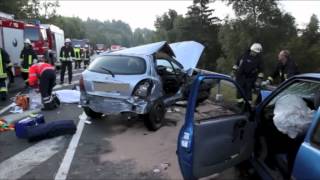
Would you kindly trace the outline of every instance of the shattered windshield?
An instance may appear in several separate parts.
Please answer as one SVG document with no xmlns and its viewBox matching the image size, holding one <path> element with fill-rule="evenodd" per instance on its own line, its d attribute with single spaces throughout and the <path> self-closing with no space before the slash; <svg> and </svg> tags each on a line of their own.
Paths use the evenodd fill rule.
<svg viewBox="0 0 320 180">
<path fill-rule="evenodd" d="M 274 105 L 277 101 L 280 98 L 287 94 L 296 95 L 302 97 L 310 98 L 314 97 L 315 93 L 318 93 L 316 92 L 320 91 L 320 84 L 319 82 L 309 81 L 301 81 L 299 80 L 290 85 L 273 99 L 269 104 L 270 105 Z"/>
</svg>

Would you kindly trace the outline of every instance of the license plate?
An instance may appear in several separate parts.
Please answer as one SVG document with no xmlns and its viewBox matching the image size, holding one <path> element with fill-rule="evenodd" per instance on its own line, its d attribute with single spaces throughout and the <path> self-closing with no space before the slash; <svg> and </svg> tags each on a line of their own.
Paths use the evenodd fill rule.
<svg viewBox="0 0 320 180">
<path fill-rule="evenodd" d="M 94 86 L 95 91 L 112 92 L 124 92 L 129 90 L 129 85 L 127 84 L 111 83 L 106 83 L 96 82 L 95 81 Z"/>
</svg>

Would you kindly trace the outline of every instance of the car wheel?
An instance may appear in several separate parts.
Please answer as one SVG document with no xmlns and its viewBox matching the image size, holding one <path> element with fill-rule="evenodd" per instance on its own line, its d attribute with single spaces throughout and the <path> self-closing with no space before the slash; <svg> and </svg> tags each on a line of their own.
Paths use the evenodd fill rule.
<svg viewBox="0 0 320 180">
<path fill-rule="evenodd" d="M 100 117 L 104 114 L 96 112 L 91 109 L 88 107 L 83 107 L 84 111 L 88 117 L 89 116 L 91 118 L 102 118 Z"/>
<path fill-rule="evenodd" d="M 148 114 L 144 115 L 144 123 L 148 130 L 152 131 L 156 131 L 158 129 L 163 125 L 165 112 L 165 107 L 162 101 L 161 100 L 157 100 L 153 105 Z"/>
</svg>

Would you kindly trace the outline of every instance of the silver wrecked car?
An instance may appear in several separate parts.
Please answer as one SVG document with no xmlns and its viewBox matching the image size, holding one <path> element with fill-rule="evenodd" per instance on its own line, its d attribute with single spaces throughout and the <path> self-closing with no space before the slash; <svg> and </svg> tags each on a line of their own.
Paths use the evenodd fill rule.
<svg viewBox="0 0 320 180">
<path fill-rule="evenodd" d="M 132 113 L 143 117 L 146 127 L 150 130 L 156 130 L 161 127 L 167 107 L 186 96 L 187 88 L 190 83 L 189 77 L 192 75 L 192 69 L 196 67 L 203 50 L 204 46 L 199 43 L 192 41 L 186 41 L 170 44 L 163 42 L 159 42 L 130 48 L 110 53 L 104 53 L 98 56 L 82 74 L 80 81 L 80 86 L 81 94 L 80 103 L 87 115 L 93 118 L 98 118 L 103 114 L 109 114 Z"/>
</svg>

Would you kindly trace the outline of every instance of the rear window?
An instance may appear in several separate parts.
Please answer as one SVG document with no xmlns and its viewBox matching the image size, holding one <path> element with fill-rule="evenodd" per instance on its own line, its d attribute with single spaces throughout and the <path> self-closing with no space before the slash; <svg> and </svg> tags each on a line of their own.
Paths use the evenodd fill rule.
<svg viewBox="0 0 320 180">
<path fill-rule="evenodd" d="M 92 62 L 88 68 L 89 71 L 97 72 L 101 73 L 110 74 L 108 70 L 115 74 L 129 75 L 144 74 L 146 70 L 146 63 L 144 59 L 136 57 L 124 56 L 101 56 L 99 57 L 98 57 Z"/>
<path fill-rule="evenodd" d="M 40 35 L 39 30 L 38 28 L 26 27 L 25 26 L 24 33 L 24 37 L 30 39 L 32 41 L 36 41 L 40 40 Z"/>
</svg>

